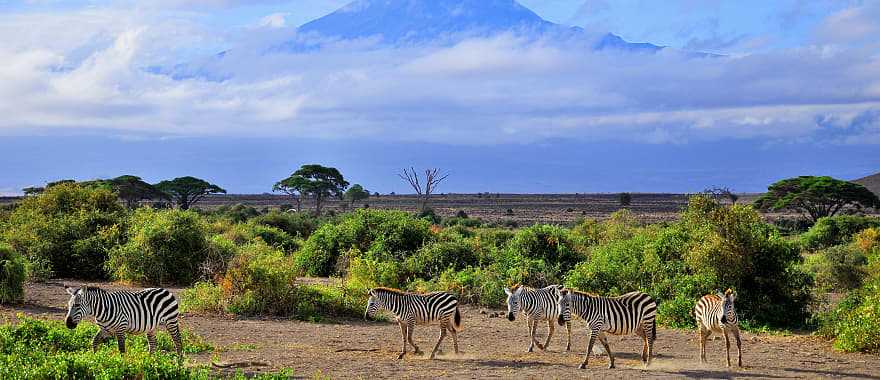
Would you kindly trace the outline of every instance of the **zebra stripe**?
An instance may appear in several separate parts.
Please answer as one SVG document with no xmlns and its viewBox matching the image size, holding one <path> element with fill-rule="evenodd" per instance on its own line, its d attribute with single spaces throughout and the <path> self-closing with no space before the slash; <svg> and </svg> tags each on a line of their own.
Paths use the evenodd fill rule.
<svg viewBox="0 0 880 380">
<path fill-rule="evenodd" d="M 415 325 L 439 322 L 441 332 L 432 352 L 430 358 L 434 358 L 448 330 L 452 335 L 455 353 L 459 353 L 457 337 L 457 332 L 462 330 L 460 313 L 458 307 L 458 300 L 456 296 L 443 292 L 437 292 L 425 294 L 408 293 L 396 289 L 384 288 L 374 288 L 369 291 L 370 296 L 365 313 L 365 319 L 382 309 L 386 310 L 392 313 L 400 327 L 403 341 L 403 348 L 397 359 L 402 359 L 407 351 L 407 342 L 413 347 L 416 354 L 422 353 L 412 340 L 412 336 Z"/>
<path fill-rule="evenodd" d="M 594 341 L 598 338 L 609 357 L 609 368 L 614 368 L 614 359 L 606 339 L 605 332 L 616 335 L 635 334 L 643 339 L 642 359 L 646 367 L 650 364 L 653 353 L 653 345 L 656 338 L 656 316 L 657 304 L 650 296 L 642 292 L 632 292 L 616 297 L 602 297 L 567 289 L 561 289 L 558 300 L 560 313 L 558 321 L 560 325 L 571 320 L 572 313 L 585 321 L 590 331 L 590 337 L 587 352 L 583 361 L 579 368 L 586 368 L 593 348 Z"/>
<path fill-rule="evenodd" d="M 727 362 L 727 366 L 731 367 L 730 358 L 730 342 L 728 333 L 732 333 L 736 341 L 738 353 L 738 365 L 742 367 L 742 354 L 740 333 L 738 323 L 738 317 L 734 305 L 736 295 L 730 288 L 724 293 L 719 293 L 716 295 L 708 295 L 701 297 L 694 307 L 694 315 L 697 321 L 700 346 L 700 361 L 706 363 L 706 342 L 708 337 L 714 332 L 724 334 L 726 344 Z"/>
<path fill-rule="evenodd" d="M 545 350 L 549 344 L 555 329 L 555 320 L 559 317 L 557 298 L 563 285 L 552 285 L 538 289 L 517 285 L 510 289 L 506 288 L 504 290 L 507 295 L 508 310 L 507 317 L 510 321 L 515 321 L 515 315 L 520 312 L 526 316 L 530 337 L 528 352 L 532 352 L 535 345 L 541 350 Z M 538 321 L 547 321 L 549 332 L 544 344 L 539 343 L 535 337 Z M 567 321 L 566 326 L 568 333 L 566 351 L 570 351 L 571 343 L 571 323 Z"/>
<path fill-rule="evenodd" d="M 68 302 L 68 311 L 65 322 L 68 328 L 74 329 L 83 318 L 92 316 L 100 329 L 92 341 L 93 351 L 97 351 L 98 346 L 106 339 L 116 337 L 120 353 L 125 353 L 125 333 L 146 333 L 151 354 L 155 352 L 157 345 L 155 333 L 159 325 L 164 325 L 175 345 L 179 360 L 182 364 L 182 345 L 178 320 L 179 314 L 177 301 L 174 295 L 166 289 L 158 288 L 150 288 L 135 292 L 127 291 L 108 291 L 95 287 L 84 286 L 78 289 L 66 288 L 71 297 Z"/>
</svg>

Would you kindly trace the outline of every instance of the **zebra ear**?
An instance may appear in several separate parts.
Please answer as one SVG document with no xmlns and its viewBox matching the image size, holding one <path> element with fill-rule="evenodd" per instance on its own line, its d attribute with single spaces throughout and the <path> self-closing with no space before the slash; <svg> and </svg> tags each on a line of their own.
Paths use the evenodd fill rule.
<svg viewBox="0 0 880 380">
<path fill-rule="evenodd" d="M 513 294 L 512 293 L 509 288 L 504 287 L 506 288 L 502 289 L 504 290 L 505 294 L 509 296 Z"/>
<path fill-rule="evenodd" d="M 524 288 L 522 286 L 518 287 L 514 292 L 514 295 L 518 295 L 521 294 Z"/>
<path fill-rule="evenodd" d="M 65 287 L 65 290 L 68 294 L 72 296 L 75 295 L 76 291 L 76 289 L 69 287 Z"/>
</svg>

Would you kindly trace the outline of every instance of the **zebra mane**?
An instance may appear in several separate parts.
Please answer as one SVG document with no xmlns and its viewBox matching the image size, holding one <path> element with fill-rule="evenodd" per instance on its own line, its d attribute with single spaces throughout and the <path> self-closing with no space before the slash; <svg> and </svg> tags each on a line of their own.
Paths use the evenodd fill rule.
<svg viewBox="0 0 880 380">
<path fill-rule="evenodd" d="M 578 290 L 568 288 L 564 288 L 571 294 L 576 294 L 582 296 L 598 297 L 600 296 L 594 293 L 586 292 Z"/>
<path fill-rule="evenodd" d="M 402 295 L 406 295 L 413 294 L 413 293 L 406 292 L 399 289 L 384 287 L 377 287 L 372 289 L 372 291 L 391 293 Z"/>
</svg>

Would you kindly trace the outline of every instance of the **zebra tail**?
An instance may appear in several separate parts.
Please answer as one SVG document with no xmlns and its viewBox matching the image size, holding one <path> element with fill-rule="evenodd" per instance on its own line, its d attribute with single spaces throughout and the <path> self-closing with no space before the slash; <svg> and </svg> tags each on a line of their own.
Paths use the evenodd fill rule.
<svg viewBox="0 0 880 380">
<path fill-rule="evenodd" d="M 656 319 L 655 319 L 653 320 L 652 321 L 652 341 L 656 341 L 657 329 L 656 323 Z"/>
<path fill-rule="evenodd" d="M 456 332 L 458 332 L 462 331 L 461 316 L 458 308 L 456 307 L 453 319 L 454 322 L 453 327 L 454 328 Z"/>
</svg>

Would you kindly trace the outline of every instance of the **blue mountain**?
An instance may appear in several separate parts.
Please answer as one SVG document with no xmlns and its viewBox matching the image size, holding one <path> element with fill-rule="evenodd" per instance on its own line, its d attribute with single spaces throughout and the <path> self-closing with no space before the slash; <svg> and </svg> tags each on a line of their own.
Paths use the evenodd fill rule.
<svg viewBox="0 0 880 380">
<path fill-rule="evenodd" d="M 653 52 L 664 48 L 650 43 L 630 43 L 615 35 L 591 36 L 579 27 L 570 27 L 549 22 L 515 0 L 356 0 L 334 12 L 303 25 L 298 30 L 300 36 L 318 36 L 340 40 L 375 38 L 384 44 L 399 45 L 427 42 L 455 42 L 467 37 L 495 35 L 501 33 L 514 33 L 525 37 L 590 40 L 596 50 L 615 49 L 632 51 Z M 306 46 L 301 41 L 285 44 L 288 49 L 301 50 Z"/>
</svg>

